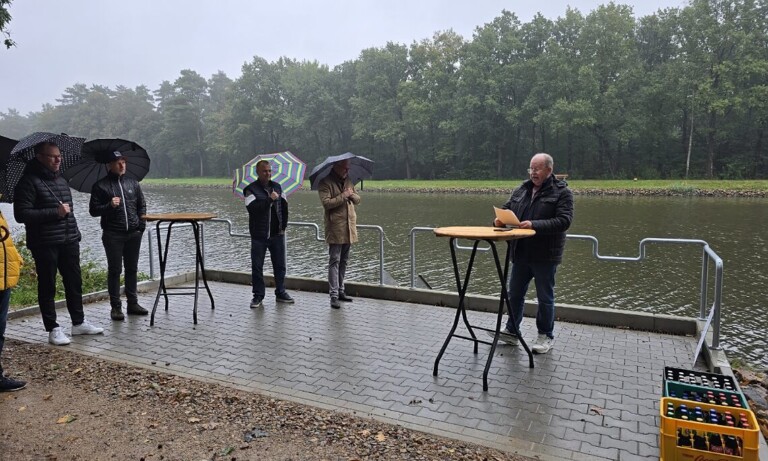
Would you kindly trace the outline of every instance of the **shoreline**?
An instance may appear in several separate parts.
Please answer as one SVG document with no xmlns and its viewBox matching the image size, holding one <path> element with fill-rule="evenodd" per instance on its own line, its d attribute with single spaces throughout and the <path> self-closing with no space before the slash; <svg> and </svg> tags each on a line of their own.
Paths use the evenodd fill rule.
<svg viewBox="0 0 768 461">
<path fill-rule="evenodd" d="M 574 195 L 597 196 L 632 196 L 655 197 L 723 197 L 746 198 L 768 198 L 768 190 L 728 189 L 714 189 L 682 188 L 677 187 L 667 188 L 618 188 L 614 189 L 590 188 L 570 187 Z M 374 187 L 362 188 L 365 193 L 408 193 L 431 194 L 468 194 L 505 195 L 511 193 L 512 188 L 492 187 L 392 187 Z M 208 184 L 156 184 L 146 183 L 141 186 L 145 189 L 201 188 L 206 189 L 230 189 L 232 185 Z"/>
</svg>

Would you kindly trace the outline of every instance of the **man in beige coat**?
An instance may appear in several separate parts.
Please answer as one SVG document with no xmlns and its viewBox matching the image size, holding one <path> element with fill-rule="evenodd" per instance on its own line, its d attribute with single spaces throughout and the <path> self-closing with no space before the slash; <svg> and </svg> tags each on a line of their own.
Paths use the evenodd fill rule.
<svg viewBox="0 0 768 461">
<path fill-rule="evenodd" d="M 355 206 L 359 204 L 361 200 L 348 176 L 350 165 L 350 159 L 335 162 L 331 171 L 319 184 L 318 191 L 324 210 L 325 239 L 329 246 L 329 258 L 328 275 L 330 302 L 332 308 L 337 309 L 341 307 L 340 301 L 352 302 L 352 298 L 346 295 L 344 287 L 344 280 L 351 244 L 358 242 L 356 227 L 356 217 Z"/>
</svg>

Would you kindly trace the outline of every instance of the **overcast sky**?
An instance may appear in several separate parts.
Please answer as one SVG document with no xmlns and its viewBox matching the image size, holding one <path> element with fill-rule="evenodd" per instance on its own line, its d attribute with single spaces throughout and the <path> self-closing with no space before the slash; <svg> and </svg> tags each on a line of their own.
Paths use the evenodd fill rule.
<svg viewBox="0 0 768 461">
<path fill-rule="evenodd" d="M 235 80 L 240 74 L 241 65 L 258 55 L 272 62 L 281 56 L 302 60 L 315 60 L 331 66 L 357 58 L 364 48 L 384 46 L 388 41 L 405 44 L 432 37 L 435 32 L 450 29 L 471 40 L 474 29 L 491 21 L 505 9 L 514 12 L 522 22 L 528 22 L 538 12 L 551 19 L 562 16 L 568 5 L 586 14 L 607 0 L 546 0 L 542 1 L 498 0 L 221 0 L 215 1 L 179 0 L 14 0 L 10 7 L 12 19 L 8 29 L 17 46 L 8 50 L 0 47 L 0 113 L 14 107 L 23 114 L 41 109 L 42 103 L 55 103 L 66 88 L 78 83 L 133 87 L 144 84 L 154 91 L 163 80 L 175 81 L 182 69 L 193 69 L 206 78 L 220 70 Z M 637 17 L 655 13 L 660 8 L 686 6 L 686 0 L 629 0 L 634 12 Z"/>
</svg>

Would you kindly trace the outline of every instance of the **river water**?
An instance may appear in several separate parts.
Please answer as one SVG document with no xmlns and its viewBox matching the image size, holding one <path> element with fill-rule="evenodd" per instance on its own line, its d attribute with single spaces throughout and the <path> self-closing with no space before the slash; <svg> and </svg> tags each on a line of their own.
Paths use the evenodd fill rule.
<svg viewBox="0 0 768 461">
<path fill-rule="evenodd" d="M 768 292 L 768 244 L 764 231 L 768 225 L 765 199 L 693 197 L 625 197 L 575 196 L 575 220 L 568 234 L 588 234 L 598 238 L 600 255 L 636 257 L 643 237 L 702 239 L 724 260 L 721 340 L 729 355 L 759 367 L 768 367 L 766 332 L 768 328 L 768 310 L 765 305 Z M 694 245 L 651 244 L 643 262 L 599 261 L 592 257 L 591 243 L 569 239 L 563 263 L 558 270 L 557 302 L 692 317 L 698 315 L 702 249 Z M 401 286 L 410 286 L 410 229 L 456 225 L 490 225 L 494 207 L 505 203 L 506 195 L 380 193 L 362 191 L 363 202 L 358 209 L 358 223 L 382 226 L 385 235 L 384 256 L 385 271 Z M 145 188 L 149 213 L 176 212 L 213 212 L 234 224 L 234 232 L 247 234 L 247 215 L 243 203 L 224 188 Z M 426 232 L 416 233 L 416 270 L 433 289 L 456 291 L 447 241 Z M 288 275 L 326 278 L 326 256 L 325 243 L 316 241 L 314 229 L 291 225 L 288 232 Z M 250 271 L 248 238 L 229 237 L 225 223 L 205 224 L 206 268 Z M 379 283 L 379 234 L 371 229 L 359 230 L 361 242 L 354 247 L 347 279 L 372 283 Z M 87 215 L 88 195 L 74 192 L 76 214 L 83 234 L 84 257 L 104 264 L 98 220 Z M 289 197 L 290 221 L 317 223 L 322 230 L 322 212 L 316 192 L 299 191 Z M 469 292 L 490 295 L 499 294 L 491 253 L 479 253 Z M 170 248 L 169 273 L 192 270 L 194 263 L 193 254 L 189 249 L 191 230 L 178 230 Z M 150 273 L 147 239 L 140 260 L 140 271 Z M 13 226 L 12 209 L 5 203 L 0 207 Z M 714 284 L 714 267 L 710 266 L 710 291 Z M 466 262 L 469 251 L 459 251 L 459 259 Z M 532 287 L 530 298 L 536 297 Z"/>
</svg>

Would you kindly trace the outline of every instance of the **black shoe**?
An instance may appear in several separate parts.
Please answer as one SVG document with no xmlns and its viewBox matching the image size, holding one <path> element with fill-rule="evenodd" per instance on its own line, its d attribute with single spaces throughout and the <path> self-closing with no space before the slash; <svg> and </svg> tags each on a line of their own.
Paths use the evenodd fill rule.
<svg viewBox="0 0 768 461">
<path fill-rule="evenodd" d="M 136 315 L 143 316 L 148 315 L 148 311 L 140 305 L 137 303 L 129 303 L 127 307 L 127 314 L 130 315 Z"/>
<path fill-rule="evenodd" d="M 284 293 L 276 295 L 276 300 L 277 302 L 291 304 L 295 302 L 293 298 L 286 292 L 284 292 Z"/>
<path fill-rule="evenodd" d="M 353 302 L 353 298 L 347 296 L 345 292 L 340 292 L 338 297 L 340 301 L 349 302 Z"/>
<path fill-rule="evenodd" d="M 330 306 L 334 309 L 340 309 L 341 307 L 341 305 L 339 301 L 339 298 L 335 297 L 331 297 Z"/>
<path fill-rule="evenodd" d="M 125 318 L 121 307 L 112 307 L 111 310 L 110 316 L 112 320 L 119 321 L 123 321 Z"/>
<path fill-rule="evenodd" d="M 261 308 L 263 307 L 263 303 L 261 298 L 254 297 L 251 302 L 250 304 L 250 308 Z"/>
<path fill-rule="evenodd" d="M 0 392 L 11 392 L 20 390 L 26 387 L 27 383 L 21 380 L 17 380 L 9 377 L 4 377 L 0 376 Z"/>
</svg>

